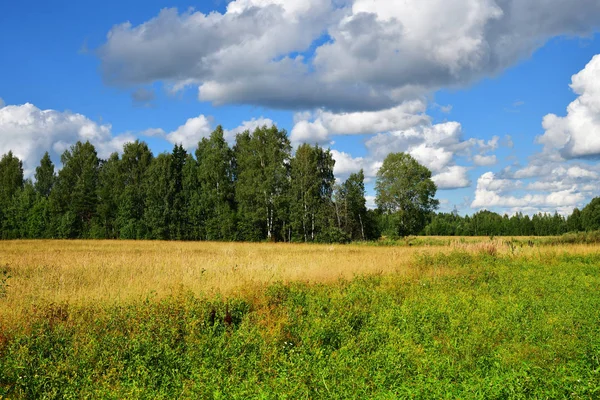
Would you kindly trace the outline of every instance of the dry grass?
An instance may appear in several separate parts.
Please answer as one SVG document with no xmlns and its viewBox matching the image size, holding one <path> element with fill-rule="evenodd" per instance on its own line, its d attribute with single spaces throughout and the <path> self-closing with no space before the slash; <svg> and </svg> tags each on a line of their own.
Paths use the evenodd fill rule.
<svg viewBox="0 0 600 400">
<path fill-rule="evenodd" d="M 415 254 L 449 252 L 458 249 L 491 255 L 512 253 L 502 239 L 482 239 L 478 241 L 457 242 L 449 246 L 387 247 L 352 245 L 257 244 L 237 243 L 118 241 L 0 241 L 0 269 L 6 265 L 11 276 L 7 296 L 0 300 L 0 323 L 9 324 L 23 317 L 23 312 L 38 304 L 51 303 L 66 303 L 78 305 L 121 303 L 143 299 L 149 295 L 161 297 L 185 290 L 200 296 L 228 295 L 256 292 L 270 283 L 280 281 L 330 282 L 342 278 L 349 279 L 357 275 L 394 273 L 409 276 L 419 273 L 413 266 Z M 599 251 L 597 246 L 575 245 L 547 248 L 533 248 L 523 247 L 511 251 L 514 256 L 534 256 L 553 252 L 586 253 Z M 436 270 L 436 276 L 446 271 Z"/>
</svg>

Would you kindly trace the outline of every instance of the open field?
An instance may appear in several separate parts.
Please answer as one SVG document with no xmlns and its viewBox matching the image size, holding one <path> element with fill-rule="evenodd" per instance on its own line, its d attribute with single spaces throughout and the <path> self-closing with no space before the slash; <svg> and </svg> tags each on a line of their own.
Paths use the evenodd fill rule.
<svg viewBox="0 0 600 400">
<path fill-rule="evenodd" d="M 398 246 L 348 245 L 317 245 L 101 241 L 0 241 L 0 263 L 10 276 L 4 297 L 0 297 L 0 395 L 16 398 L 39 397 L 184 398 L 371 398 L 456 398 L 592 398 L 600 396 L 600 245 L 522 245 L 535 239 L 486 238 L 418 238 Z"/>
</svg>

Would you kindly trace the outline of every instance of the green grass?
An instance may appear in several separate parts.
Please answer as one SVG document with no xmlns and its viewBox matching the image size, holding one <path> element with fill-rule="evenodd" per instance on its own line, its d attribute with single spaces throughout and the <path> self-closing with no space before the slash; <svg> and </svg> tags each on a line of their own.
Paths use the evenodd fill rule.
<svg viewBox="0 0 600 400">
<path fill-rule="evenodd" d="M 39 306 L 20 329 L 0 334 L 0 394 L 10 398 L 340 398 L 472 398 L 491 399 L 520 398 L 599 398 L 600 390 L 600 255 L 578 255 L 542 253 L 533 257 L 490 256 L 456 252 L 449 255 L 421 256 L 415 266 L 421 272 L 417 278 L 390 276 L 361 277 L 328 285 L 276 284 L 254 297 L 223 300 L 198 298 L 185 293 L 160 301 L 149 298 L 134 305 L 75 309 L 66 304 Z M 224 323 L 227 310 L 231 315 L 231 325 Z"/>
</svg>

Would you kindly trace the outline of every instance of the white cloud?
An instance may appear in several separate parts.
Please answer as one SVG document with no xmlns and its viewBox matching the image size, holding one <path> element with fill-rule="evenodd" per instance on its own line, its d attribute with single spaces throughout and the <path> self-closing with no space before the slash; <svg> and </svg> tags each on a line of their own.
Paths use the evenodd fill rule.
<svg viewBox="0 0 600 400">
<path fill-rule="evenodd" d="M 0 108 L 3 108 L 5 105 L 5 103 L 3 99 L 1 97 L 0 100 Z"/>
<path fill-rule="evenodd" d="M 382 162 L 368 158 L 358 157 L 354 157 L 347 153 L 332 149 L 331 152 L 333 159 L 335 160 L 334 173 L 339 179 L 345 179 L 352 173 L 356 173 L 362 169 L 364 172 L 366 181 L 370 181 L 377 173 L 382 164 Z"/>
<path fill-rule="evenodd" d="M 166 136 L 166 132 L 161 128 L 150 128 L 140 132 L 141 135 L 151 137 L 162 137 Z"/>
<path fill-rule="evenodd" d="M 514 190 L 519 183 L 509 180 L 498 179 L 491 171 L 482 175 L 478 180 L 474 199 L 471 205 L 472 208 L 490 208 L 494 207 L 509 208 L 559 208 L 561 207 L 572 208 L 584 201 L 585 197 L 582 193 L 578 192 L 575 187 L 568 189 L 548 193 L 532 194 L 530 193 L 519 196 L 504 194 L 513 188 Z"/>
<path fill-rule="evenodd" d="M 237 134 L 247 131 L 253 132 L 257 128 L 265 126 L 270 127 L 277 124 L 274 121 L 268 118 L 261 117 L 259 118 L 253 118 L 247 121 L 243 121 L 241 125 L 237 127 L 230 130 L 225 130 L 224 133 L 225 139 L 231 143 L 233 143 Z"/>
<path fill-rule="evenodd" d="M 199 99 L 219 104 L 242 103 L 291 109 L 376 110 L 390 108 L 404 100 L 444 87 L 461 85 L 498 72 L 529 55 L 550 38 L 559 35 L 585 35 L 599 26 L 600 4 L 597 0 L 455 0 L 408 1 L 370 0 L 238 0 L 229 3 L 225 13 L 178 12 L 173 9 L 162 10 L 156 17 L 137 26 L 127 23 L 115 26 L 108 34 L 106 42 L 98 51 L 104 80 L 115 85 L 142 85 L 160 81 L 177 88 L 192 84 L 199 85 Z"/>
<path fill-rule="evenodd" d="M 437 148 L 446 147 L 453 148 L 460 144 L 462 135 L 461 125 L 456 122 L 447 122 L 442 124 L 430 125 L 432 124 L 415 126 L 405 130 L 401 130 L 385 133 L 380 133 L 367 140 L 366 145 L 373 155 L 380 158 L 384 158 L 388 154 L 396 152 L 405 152 L 422 145 L 431 148 Z"/>
<path fill-rule="evenodd" d="M 424 112 L 426 108 L 425 102 L 418 100 L 404 102 L 396 107 L 379 111 L 370 111 L 346 113 L 335 113 L 319 110 L 310 122 L 310 116 L 305 113 L 299 114 L 296 118 L 296 123 L 291 133 L 291 139 L 295 142 L 315 142 L 319 143 L 328 142 L 330 135 L 345 135 L 370 134 L 407 129 L 422 124 L 428 124 L 430 119 Z"/>
<path fill-rule="evenodd" d="M 472 184 L 467 174 L 468 168 L 461 166 L 450 166 L 443 171 L 433 176 L 432 179 L 440 190 L 449 189 L 453 189 L 469 187 Z"/>
<path fill-rule="evenodd" d="M 429 168 L 434 173 L 442 170 L 452 162 L 454 154 L 446 149 L 441 147 L 431 147 L 424 143 L 409 150 L 409 154 L 415 158 L 419 163 Z"/>
<path fill-rule="evenodd" d="M 474 164 L 478 166 L 489 166 L 494 165 L 498 162 L 497 161 L 496 155 L 482 156 L 484 155 L 474 155 L 473 160 Z"/>
<path fill-rule="evenodd" d="M 68 111 L 42 110 L 29 103 L 21 105 L 10 105 L 0 108 L 0 154 L 6 153 L 10 150 L 23 161 L 25 173 L 27 177 L 32 175 L 45 151 L 49 151 L 54 160 L 58 160 L 62 152 L 78 141 L 89 141 L 96 147 L 99 157 L 106 158 L 114 151 L 121 151 L 124 143 L 135 140 L 131 134 L 112 136 L 112 127 L 108 124 L 100 124 L 89 119 L 83 115 Z"/>
<path fill-rule="evenodd" d="M 172 132 L 168 133 L 162 128 L 150 128 L 140 132 L 141 135 L 151 137 L 161 137 L 173 144 L 182 144 L 187 150 L 195 149 L 201 140 L 210 136 L 214 129 L 212 126 L 212 118 L 204 115 L 199 115 L 198 117 L 190 118 L 182 125 Z M 224 129 L 224 137 L 230 144 L 234 143 L 236 135 L 247 130 L 251 132 L 259 127 L 266 126 L 270 127 L 277 124 L 269 118 L 260 117 L 245 121 L 239 126 L 229 130 Z"/>
<path fill-rule="evenodd" d="M 377 197 L 368 195 L 366 196 L 365 197 L 366 203 L 366 207 L 369 209 L 373 210 L 377 208 L 376 202 L 376 198 Z"/>
<path fill-rule="evenodd" d="M 567 115 L 563 118 L 552 113 L 545 116 L 542 124 L 546 132 L 538 138 L 538 142 L 544 145 L 546 153 L 557 149 L 563 157 L 568 158 L 595 157 L 600 156 L 600 55 L 596 55 L 586 66 L 582 71 L 572 77 L 571 89 L 580 96 L 567 107 Z"/>
<path fill-rule="evenodd" d="M 165 135 L 166 139 L 173 144 L 180 144 L 187 149 L 192 149 L 196 148 L 198 143 L 202 138 L 209 137 L 210 133 L 212 132 L 211 123 L 209 119 L 203 115 L 199 115 L 198 117 L 188 119 L 185 124 L 181 126 L 177 129 Z"/>
</svg>

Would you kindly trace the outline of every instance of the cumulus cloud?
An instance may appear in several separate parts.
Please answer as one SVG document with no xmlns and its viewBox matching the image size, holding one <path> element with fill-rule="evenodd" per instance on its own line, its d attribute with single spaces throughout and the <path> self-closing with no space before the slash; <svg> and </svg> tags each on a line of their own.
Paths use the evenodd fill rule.
<svg viewBox="0 0 600 400">
<path fill-rule="evenodd" d="M 253 132 L 257 128 L 265 126 L 270 127 L 277 124 L 274 121 L 268 118 L 261 117 L 259 118 L 253 118 L 247 121 L 243 121 L 238 127 L 228 130 L 225 130 L 224 133 L 225 138 L 228 142 L 233 143 L 237 134 L 243 133 L 245 131 Z"/>
<path fill-rule="evenodd" d="M 432 179 L 438 188 L 442 190 L 445 189 L 451 189 L 462 188 L 470 186 L 471 182 L 467 174 L 468 168 L 461 166 L 449 166 L 444 171 L 433 176 Z"/>
<path fill-rule="evenodd" d="M 175 145 L 181 144 L 183 147 L 189 150 L 195 148 L 200 140 L 205 137 L 208 137 L 212 131 L 211 122 L 209 118 L 203 115 L 199 115 L 198 117 L 189 118 L 185 123 L 172 132 L 167 133 L 161 128 L 151 128 L 139 133 L 142 135 L 152 137 L 161 137 Z"/>
<path fill-rule="evenodd" d="M 208 137 L 212 131 L 210 120 L 203 115 L 193 118 L 189 118 L 186 123 L 174 131 L 167 134 L 165 139 L 174 144 L 181 144 L 184 148 L 189 149 L 195 148 L 200 140 L 205 137 Z"/>
<path fill-rule="evenodd" d="M 489 166 L 494 165 L 497 163 L 497 159 L 496 155 L 491 155 L 485 156 L 477 154 L 473 157 L 473 161 L 475 165 L 480 166 Z"/>
<path fill-rule="evenodd" d="M 355 173 L 363 169 L 365 176 L 365 181 L 371 181 L 373 177 L 375 177 L 378 171 L 382 167 L 382 162 L 368 157 L 353 157 L 351 154 L 333 149 L 331 152 L 332 156 L 335 161 L 334 172 L 335 176 L 339 179 L 346 179 L 351 173 Z"/>
<path fill-rule="evenodd" d="M 366 178 L 371 179 L 375 176 L 384 159 L 388 154 L 398 152 L 406 152 L 433 172 L 434 180 L 440 189 L 453 189 L 466 187 L 470 185 L 467 167 L 456 165 L 456 156 L 477 146 L 489 147 L 489 143 L 484 141 L 480 142 L 471 140 L 467 141 L 462 140 L 462 132 L 461 125 L 456 122 L 448 122 L 440 124 L 431 124 L 426 117 L 417 125 L 406 129 L 380 133 L 371 136 L 365 143 L 368 153 L 365 157 L 354 157 L 348 153 L 332 150 L 333 157 L 336 161 L 335 172 L 337 177 L 344 177 L 361 169 L 365 171 Z M 340 127 L 348 124 L 342 118 L 347 117 L 351 119 L 355 119 L 355 114 L 345 114 L 341 116 L 328 116 L 329 121 L 335 120 Z M 323 138 L 329 138 L 326 134 Z"/>
<path fill-rule="evenodd" d="M 161 81 L 177 89 L 192 84 L 199 86 L 199 99 L 219 104 L 242 103 L 292 109 L 326 108 L 332 110 L 361 111 L 391 108 L 403 100 L 444 87 L 461 85 L 498 72 L 529 55 L 551 37 L 559 35 L 584 35 L 599 27 L 600 3 L 596 0 L 466 0 L 448 1 L 442 0 L 393 2 L 385 0 L 237 0 L 229 3 L 224 13 L 178 12 L 173 9 L 162 10 L 157 16 L 139 25 L 124 23 L 111 29 L 104 44 L 97 51 L 104 80 L 112 85 L 132 86 Z"/>
<path fill-rule="evenodd" d="M 311 142 L 322 143 L 327 142 L 332 135 L 345 135 L 368 134 L 406 129 L 420 124 L 429 123 L 430 119 L 425 113 L 426 103 L 421 100 L 414 100 L 405 102 L 395 107 L 378 111 L 369 111 L 346 113 L 336 113 L 319 110 L 313 115 L 305 113 L 296 115 L 296 122 L 291 133 L 291 140 L 297 142 Z"/>
<path fill-rule="evenodd" d="M 543 119 L 544 134 L 536 138 L 537 142 L 543 145 L 542 151 L 532 155 L 526 165 L 514 168 L 509 166 L 495 176 L 484 175 L 479 179 L 473 207 L 512 207 L 513 210 L 530 211 L 534 209 L 546 211 L 561 210 L 570 210 L 574 207 L 583 205 L 597 195 L 597 189 L 600 184 L 600 166 L 584 160 L 600 156 L 600 71 L 600 56 L 595 56 L 582 71 L 573 76 L 571 87 L 578 96 L 567 108 L 567 114 L 563 117 L 548 113 Z M 519 182 L 526 180 L 523 188 L 528 194 L 519 196 L 514 193 L 503 194 L 489 185 L 501 182 Z"/>
<path fill-rule="evenodd" d="M 551 190 L 550 192 L 540 193 L 527 193 L 520 196 L 509 193 L 520 188 L 522 184 L 518 181 L 497 178 L 495 174 L 491 172 L 487 172 L 478 179 L 475 197 L 471 205 L 472 208 L 490 208 L 494 207 L 518 209 L 520 210 L 532 208 L 539 209 L 556 209 L 560 208 L 571 209 L 580 204 L 587 198 L 575 185 L 569 188 L 565 188 L 564 185 L 543 185 L 537 184 L 529 185 L 527 189 L 534 190 Z"/>
<path fill-rule="evenodd" d="M 113 136 L 111 125 L 94 122 L 82 114 L 73 113 L 69 111 L 42 110 L 29 103 L 21 105 L 10 105 L 0 108 L 0 154 L 6 153 L 10 150 L 23 161 L 25 173 L 27 177 L 31 176 L 45 151 L 49 151 L 54 160 L 58 160 L 62 152 L 78 141 L 89 141 L 95 146 L 99 156 L 105 158 L 115 151 L 121 151 L 124 143 L 135 140 L 133 136 L 129 134 Z"/>
<path fill-rule="evenodd" d="M 1 97 L 0 100 L 0 108 L 3 108 L 5 105 L 5 103 L 3 99 Z"/>
<path fill-rule="evenodd" d="M 208 138 L 214 130 L 212 122 L 212 118 L 204 115 L 199 115 L 198 117 L 190 118 L 182 125 L 175 130 L 168 133 L 163 128 L 151 128 L 140 132 L 141 135 L 151 137 L 161 137 L 173 144 L 180 144 L 188 150 L 195 149 L 200 141 L 204 138 Z M 229 130 L 224 129 L 224 137 L 230 144 L 234 143 L 236 135 L 247 130 L 253 132 L 257 127 L 277 125 L 274 121 L 268 118 L 261 117 L 242 122 L 239 126 Z"/>
<path fill-rule="evenodd" d="M 582 71 L 572 77 L 571 89 L 580 96 L 567 107 L 567 114 L 564 118 L 553 114 L 546 115 L 543 120 L 544 134 L 538 138 L 538 142 L 544 145 L 546 151 L 558 150 L 563 157 L 568 159 L 600 156 L 600 55 L 596 55 L 586 66 Z"/>
</svg>

